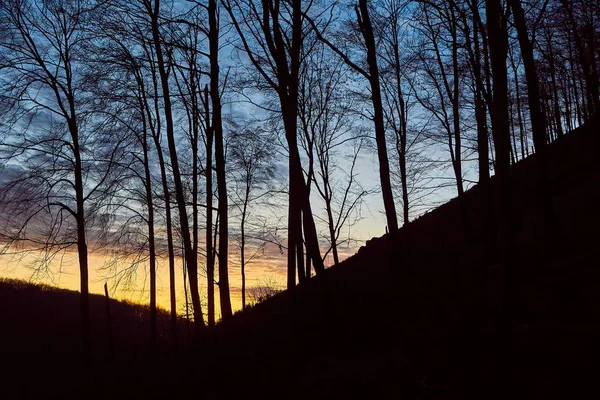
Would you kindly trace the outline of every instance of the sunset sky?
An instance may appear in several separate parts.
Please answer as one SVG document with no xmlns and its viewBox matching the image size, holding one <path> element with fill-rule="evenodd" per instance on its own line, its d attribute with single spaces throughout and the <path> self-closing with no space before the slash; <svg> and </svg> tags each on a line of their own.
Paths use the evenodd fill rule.
<svg viewBox="0 0 600 400">
<path fill-rule="evenodd" d="M 104 294 L 103 284 L 108 283 L 111 297 L 147 304 L 149 300 L 148 262 L 143 262 L 133 268 L 131 258 L 122 258 L 116 262 L 114 257 L 101 248 L 90 246 L 90 292 L 98 294 Z M 72 290 L 79 290 L 79 274 L 77 257 L 74 247 L 71 252 L 65 252 L 62 256 L 56 257 L 49 263 L 43 262 L 42 252 L 36 251 L 20 251 L 15 254 L 10 250 L 4 255 L 0 256 L 0 277 L 13 278 L 48 284 Z M 374 152 L 366 151 L 359 159 L 358 178 L 365 187 L 374 188 L 361 207 L 359 220 L 352 226 L 344 230 L 341 239 L 352 238 L 351 243 L 343 245 L 338 249 L 341 261 L 354 253 L 369 239 L 383 235 L 386 230 L 380 192 L 378 190 L 377 162 Z M 286 250 L 282 254 L 277 246 L 268 243 L 263 252 L 246 267 L 247 289 L 263 285 L 265 281 L 278 282 L 284 289 L 286 280 Z M 241 280 L 239 252 L 235 238 L 230 239 L 230 288 L 233 311 L 241 309 Z M 160 307 L 169 309 L 169 292 L 168 259 L 164 256 L 158 259 L 157 302 Z M 455 196 L 454 188 L 438 188 L 435 192 L 423 200 L 423 206 L 416 206 L 411 216 L 413 218 Z M 178 257 L 176 269 L 178 312 L 185 314 L 185 300 L 183 288 L 182 260 Z M 199 257 L 199 278 L 201 297 L 205 303 L 206 295 L 206 275 L 204 270 L 205 258 Z M 313 209 L 316 215 L 323 213 L 321 201 L 317 196 L 313 196 Z M 330 266 L 334 261 L 330 253 L 325 260 L 325 265 Z M 432 185 L 441 185 L 444 181 L 443 176 L 433 181 Z M 218 303 L 219 299 L 218 291 L 215 296 L 217 317 L 220 313 Z M 317 220 L 318 227 L 325 237 L 325 226 Z M 234 233 L 236 228 L 235 216 L 229 225 Z M 247 256 L 255 252 L 250 242 L 247 249 Z M 322 254 L 326 251 L 325 243 L 322 243 Z M 261 214 L 260 207 L 252 212 Z M 200 246 L 204 241 L 204 237 L 201 233 Z M 284 206 L 280 212 L 285 212 Z"/>
<path fill-rule="evenodd" d="M 56 258 L 48 265 L 41 262 L 42 253 L 37 250 L 24 253 L 0 256 L 0 277 L 19 279 L 56 286 L 72 290 L 79 290 L 79 274 L 77 254 L 73 252 L 67 252 L 60 258 Z M 104 282 L 108 283 L 110 294 L 114 298 L 127 300 L 138 303 L 149 303 L 149 285 L 147 263 L 140 264 L 131 275 L 131 281 L 127 282 L 125 271 L 131 267 L 131 259 L 120 260 L 117 266 L 112 263 L 113 258 L 97 251 L 90 253 L 90 292 L 98 294 L 104 294 Z M 247 289 L 263 285 L 267 282 L 278 284 L 284 289 L 286 276 L 285 254 L 281 255 L 278 249 L 273 245 L 265 247 L 265 253 L 246 267 Z M 165 309 L 170 309 L 168 263 L 167 258 L 160 258 L 158 266 L 157 289 L 157 301 L 159 306 Z M 238 253 L 232 252 L 230 259 L 230 287 L 233 310 L 241 309 L 241 277 L 239 265 Z M 178 312 L 185 315 L 185 300 L 183 284 L 182 260 L 179 256 L 176 260 L 176 276 Z M 206 273 L 201 270 L 199 278 L 201 296 L 205 302 Z M 342 260 L 355 253 L 355 248 L 341 248 L 340 255 Z M 113 276 L 115 269 L 111 269 L 111 264 L 122 272 L 120 282 Z M 216 295 L 216 314 L 220 314 L 218 304 L 220 298 Z M 330 265 L 332 257 L 328 257 L 325 265 Z M 202 259 L 200 263 L 202 269 L 204 264 Z"/>
<path fill-rule="evenodd" d="M 371 105 L 365 103 L 356 108 L 363 111 L 343 114 L 344 121 L 348 121 L 339 137 L 340 146 L 331 151 L 333 199 L 335 214 L 348 179 L 350 160 L 354 149 L 351 144 L 359 137 L 369 137 L 359 152 L 352 180 L 356 185 L 352 190 L 369 192 L 341 230 L 339 253 L 342 260 L 355 253 L 366 240 L 383 235 L 386 231 L 379 177 L 379 168 L 372 121 L 364 116 L 369 114 Z M 276 211 L 269 210 L 261 203 L 251 204 L 249 219 L 255 218 L 260 221 L 281 220 L 277 225 L 279 238 L 285 244 L 285 229 L 287 206 L 287 151 L 280 121 L 273 124 L 273 116 L 264 107 L 275 91 L 257 91 L 254 86 L 235 88 L 233 82 L 224 95 L 223 109 L 228 118 L 237 120 L 237 124 L 225 125 L 225 137 L 241 125 L 246 129 L 272 131 L 269 140 L 277 143 L 274 150 L 277 166 L 276 190 L 279 194 L 273 196 L 278 204 Z M 411 220 L 455 196 L 456 189 L 445 137 L 431 134 L 428 140 L 416 140 L 426 130 L 421 126 L 429 121 L 416 109 L 410 115 L 407 127 L 416 138 L 409 148 L 408 167 L 411 172 L 409 183 Z M 135 269 L 131 267 L 132 259 L 125 257 L 116 264 L 106 248 L 94 243 L 96 226 L 88 226 L 86 221 L 90 259 L 90 290 L 94 293 L 103 293 L 103 286 L 107 281 L 112 296 L 142 303 L 149 302 L 148 263 L 139 263 Z M 56 257 L 49 263 L 41 262 L 42 254 L 36 251 L 14 254 L 12 248 L 0 254 L 0 277 L 25 279 L 75 290 L 79 290 L 79 275 L 77 259 L 74 245 L 69 251 Z M 263 254 L 247 266 L 247 288 L 258 287 L 265 278 L 285 283 L 286 273 L 286 252 L 273 245 L 267 245 Z M 233 309 L 241 308 L 239 253 L 234 238 L 239 229 L 239 213 L 230 200 L 229 233 L 230 286 Z M 6 131 L 8 142 L 16 139 L 9 135 L 51 133 L 59 125 L 52 113 L 42 110 L 33 114 L 26 124 L 21 121 Z M 174 129 L 180 148 L 178 157 L 183 169 L 190 168 L 190 152 L 186 153 L 187 117 L 180 104 L 174 111 Z M 465 128 L 463 174 L 465 188 L 469 188 L 476 179 L 476 157 L 471 157 L 475 147 L 472 132 Z M 324 255 L 327 249 L 327 220 L 322 199 L 314 189 L 311 193 L 311 204 Z M 221 57 L 222 67 L 244 68 L 251 65 L 243 52 L 224 38 Z M 165 256 L 159 258 L 158 273 L 158 304 L 167 309 L 169 305 L 168 264 Z M 0 183 L 18 177 L 26 170 L 24 166 L 32 159 L 28 153 L 2 164 Z M 107 211 L 117 224 L 124 226 L 131 221 L 135 212 L 143 209 L 143 202 L 129 201 L 122 209 Z M 343 67 L 340 72 L 343 83 L 337 91 L 344 94 L 367 88 L 366 81 L 358 79 Z M 388 144 L 397 211 L 401 215 L 398 162 L 394 160 L 394 144 L 391 140 Z M 184 312 L 182 261 L 178 258 L 177 273 L 177 294 L 180 302 L 179 311 Z M 139 217 L 131 230 L 136 230 L 133 247 L 143 242 L 146 228 Z M 229 196 L 235 200 L 235 170 L 227 170 Z M 203 271 L 204 257 L 199 256 L 200 271 L 199 276 L 201 295 L 205 295 L 206 279 Z M 155 155 L 150 155 L 155 177 L 158 183 L 158 162 Z M 14 210 L 7 210 L 0 218 L 3 222 L 14 217 Z M 239 72 L 242 79 L 255 79 L 255 75 Z M 325 266 L 332 265 L 331 253 L 325 260 Z M 47 102 L 52 105 L 52 94 L 48 91 Z M 204 246 L 203 231 L 200 235 L 200 247 Z M 303 153 L 304 168 L 308 164 Z M 62 196 L 61 187 L 54 188 Z M 343 99 L 350 104 L 356 100 Z M 93 176 L 87 184 L 95 183 Z M 205 223 L 201 214 L 200 225 Z M 254 252 L 250 243 L 249 254 Z M 113 90 L 126 90 L 121 86 Z M 162 115 L 155 115 L 160 122 Z M 0 83 L 4 83 L 4 77 L 0 77 Z M 132 195 L 124 192 L 123 197 Z M 139 51 L 137 45 L 131 47 Z"/>
</svg>

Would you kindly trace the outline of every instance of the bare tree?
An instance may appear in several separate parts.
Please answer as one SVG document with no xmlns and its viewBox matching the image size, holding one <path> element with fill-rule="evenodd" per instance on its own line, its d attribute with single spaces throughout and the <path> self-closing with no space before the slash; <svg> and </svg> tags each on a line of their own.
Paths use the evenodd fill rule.
<svg viewBox="0 0 600 400">
<path fill-rule="evenodd" d="M 198 286 L 198 265 L 197 254 L 194 250 L 190 234 L 188 216 L 177 151 L 173 121 L 173 114 L 169 81 L 169 71 L 163 49 L 164 42 L 161 33 L 161 4 L 159 0 L 141 0 L 142 7 L 149 19 L 152 37 L 152 41 L 156 55 L 156 63 L 160 80 L 163 105 L 163 110 L 165 117 L 167 139 L 175 189 L 175 197 L 179 214 L 179 219 L 184 247 L 186 263 L 194 312 L 194 322 L 197 329 L 196 333 L 199 333 L 204 325 L 204 320 L 200 302 Z"/>
<path fill-rule="evenodd" d="M 255 305 L 264 301 L 274 296 L 283 291 L 284 286 L 278 282 L 276 278 L 271 275 L 265 275 L 259 279 L 257 285 L 249 289 L 249 305 Z"/>
<path fill-rule="evenodd" d="M 219 24 L 219 16 L 217 0 L 208 0 L 210 78 L 210 93 L 212 108 L 212 126 L 215 142 L 215 156 L 218 191 L 219 197 L 218 201 L 220 218 L 219 223 L 219 289 L 222 318 L 226 319 L 232 316 L 231 303 L 229 289 L 228 266 L 228 258 L 229 254 L 228 247 L 228 201 L 225 168 L 225 156 L 221 102 L 219 52 L 219 39 L 220 35 Z"/>
<path fill-rule="evenodd" d="M 235 187 L 233 194 L 235 198 L 233 204 L 240 214 L 239 239 L 241 277 L 242 309 L 246 308 L 246 266 L 261 253 L 265 244 L 258 239 L 259 244 L 248 257 L 246 250 L 248 238 L 247 231 L 247 226 L 250 215 L 250 210 L 253 204 L 270 193 L 269 184 L 274 178 L 275 172 L 273 144 L 268 136 L 259 128 L 248 127 L 232 132 L 229 147 L 230 168 L 234 177 Z"/>
<path fill-rule="evenodd" d="M 403 51 L 401 42 L 406 33 L 402 23 L 409 3 L 399 0 L 387 0 L 382 3 L 378 16 L 380 28 L 381 45 L 380 56 L 384 66 L 382 70 L 382 86 L 384 90 L 384 113 L 387 124 L 392 133 L 393 140 L 397 154 L 399 170 L 403 213 L 403 224 L 406 225 L 409 221 L 409 195 L 407 163 L 407 152 L 410 146 L 408 135 L 408 128 L 409 96 L 404 87 L 404 66 L 400 55 Z"/>
<path fill-rule="evenodd" d="M 337 46 L 323 34 L 323 30 L 314 18 L 306 18 L 317 37 L 337 54 L 355 71 L 362 76 L 369 82 L 373 113 L 372 118 L 375 129 L 375 136 L 379 165 L 379 174 L 384 206 L 388 228 L 392 233 L 398 229 L 397 217 L 391 184 L 389 163 L 387 151 L 383 105 L 380 82 L 380 73 L 377 58 L 377 48 L 373 26 L 370 14 L 370 7 L 367 0 L 359 0 L 354 8 L 356 19 L 357 27 L 362 39 L 360 46 L 364 56 L 367 67 L 361 66 L 362 62 L 355 62 L 341 46 Z M 323 24 L 325 28 L 329 25 L 334 14 L 335 3 L 331 6 L 330 19 Z"/>
<path fill-rule="evenodd" d="M 329 248 L 324 252 L 323 259 L 331 252 L 336 266 L 340 262 L 338 252 L 342 229 L 354 223 L 363 200 L 369 191 L 362 188 L 357 179 L 357 161 L 367 137 L 354 126 L 353 120 L 355 116 L 353 100 L 349 97 L 345 86 L 348 75 L 348 67 L 320 42 L 308 56 L 301 75 L 299 94 L 299 118 L 303 139 L 301 143 L 309 161 L 307 179 L 313 183 L 316 190 L 323 201 L 326 217 L 322 218 L 327 230 L 325 238 L 329 243 Z"/>
<path fill-rule="evenodd" d="M 462 87 L 461 82 L 463 66 L 459 51 L 463 44 L 459 42 L 459 36 L 456 11 L 450 2 L 422 2 L 420 9 L 417 27 L 423 34 L 419 56 L 422 70 L 422 84 L 414 91 L 421 106 L 432 114 L 444 131 L 456 183 L 459 198 L 464 192 L 462 162 L 462 109 L 460 102 Z"/>
<path fill-rule="evenodd" d="M 510 319 L 514 310 L 516 291 L 515 240 L 515 218 L 512 205 L 512 186 L 510 172 L 510 140 L 508 108 L 508 87 L 507 62 L 508 50 L 507 15 L 503 10 L 501 0 L 486 0 L 486 12 L 488 28 L 489 45 L 493 82 L 493 100 L 491 110 L 492 132 L 496 157 L 496 175 L 499 182 L 500 192 L 499 206 L 502 223 L 499 230 L 503 234 L 499 235 L 500 240 L 496 247 L 498 255 L 505 269 L 505 318 L 503 322 L 503 329 L 509 329 Z"/>
<path fill-rule="evenodd" d="M 302 228 L 304 232 L 308 254 L 312 259 L 316 272 L 320 274 L 324 269 L 319 247 L 318 239 L 306 183 L 304 179 L 297 142 L 298 92 L 298 83 L 302 61 L 301 57 L 304 38 L 303 23 L 305 12 L 301 0 L 296 0 L 290 3 L 277 0 L 262 2 L 251 0 L 225 0 L 223 3 L 240 38 L 243 49 L 264 83 L 277 94 L 285 130 L 289 154 L 289 176 L 290 182 L 288 224 L 288 289 L 295 287 L 296 263 L 296 256 L 301 257 Z M 304 279 L 304 271 L 298 271 L 299 278 Z"/>
<path fill-rule="evenodd" d="M 81 49 L 86 40 L 84 25 L 89 12 L 84 1 L 5 1 L 0 4 L 0 24 L 3 30 L 0 41 L 1 91 L 5 122 L 3 126 L 7 137 L 2 143 L 3 157 L 8 165 L 19 165 L 20 174 L 3 187 L 3 207 L 17 207 L 4 213 L 10 217 L 11 226 L 6 235 L 15 240 L 32 241 L 46 249 L 77 247 L 79 262 L 81 301 L 81 328 L 84 349 L 88 349 L 90 344 L 88 233 L 94 222 L 94 215 L 101 211 L 106 189 L 113 181 L 111 166 L 118 157 L 120 140 L 117 135 L 112 139 L 117 145 L 110 145 L 100 125 L 95 127 L 86 106 L 91 104 L 86 92 Z M 29 226 L 48 223 L 45 237 L 35 235 Z"/>
</svg>

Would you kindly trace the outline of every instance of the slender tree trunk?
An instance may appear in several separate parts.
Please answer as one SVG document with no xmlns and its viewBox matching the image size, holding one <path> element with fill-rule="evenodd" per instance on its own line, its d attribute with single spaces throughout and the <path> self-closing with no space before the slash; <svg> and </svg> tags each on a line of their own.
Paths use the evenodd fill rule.
<svg viewBox="0 0 600 400">
<path fill-rule="evenodd" d="M 302 238 L 298 234 L 302 232 L 303 225 L 308 254 L 312 259 L 312 263 L 317 274 L 321 273 L 324 269 L 323 262 L 321 258 L 317 234 L 306 184 L 304 180 L 297 143 L 296 110 L 297 112 L 296 96 L 281 96 L 282 108 L 286 130 L 286 138 L 289 150 L 290 185 L 288 223 L 288 289 L 295 287 L 296 265 L 296 252 L 298 248 L 298 243 L 302 244 Z M 304 218 L 297 218 L 302 213 Z"/>
<path fill-rule="evenodd" d="M 583 72 L 585 82 L 587 99 L 587 110 L 588 118 L 592 116 L 596 110 L 600 109 L 599 87 L 598 83 L 597 74 L 590 59 L 595 57 L 594 53 L 588 54 L 583 43 L 575 17 L 571 6 L 567 0 L 560 0 L 567 13 L 573 32 L 573 36 Z"/>
<path fill-rule="evenodd" d="M 460 197 L 464 194 L 464 189 L 462 175 L 462 151 L 461 140 L 460 117 L 460 90 L 459 71 L 458 48 L 456 25 L 456 17 L 455 19 L 453 8 L 451 8 L 452 24 L 452 53 L 453 75 L 453 86 L 452 103 L 453 119 L 454 141 L 454 156 L 453 165 L 455 173 L 457 185 L 458 196 Z"/>
<path fill-rule="evenodd" d="M 240 226 L 241 242 L 240 252 L 241 270 L 241 284 L 242 306 L 242 311 L 246 306 L 246 281 L 245 268 L 246 264 L 245 253 L 245 225 L 247 213 L 247 207 L 249 199 L 250 191 L 250 183 L 251 182 L 247 181 L 243 206 Z"/>
<path fill-rule="evenodd" d="M 215 262 L 213 240 L 213 185 L 212 181 L 213 177 L 212 155 L 213 151 L 213 131 L 210 123 L 209 100 L 209 90 L 207 85 L 204 92 L 205 115 L 206 127 L 206 202 L 207 206 L 206 217 L 206 257 L 207 279 L 207 317 L 209 326 L 215 326 L 215 308 L 214 285 L 214 268 Z"/>
<path fill-rule="evenodd" d="M 405 132 L 401 134 L 398 153 L 399 153 L 399 163 L 401 178 L 402 197 L 403 205 L 403 225 L 407 225 L 410 221 L 409 214 L 409 202 L 408 191 L 407 176 L 406 153 L 407 142 L 406 135 L 406 128 L 405 121 L 401 122 L 405 127 L 400 128 Z"/>
<path fill-rule="evenodd" d="M 193 253 L 197 261 L 198 255 L 199 233 L 199 210 L 198 203 L 199 181 L 199 164 L 198 160 L 199 142 L 199 124 L 200 114 L 198 102 L 198 86 L 196 78 L 196 72 L 191 70 L 189 74 L 190 81 L 189 86 L 190 107 L 191 109 L 189 115 L 191 116 L 188 127 L 191 127 L 190 144 L 192 155 L 192 177 L 191 175 L 192 185 L 191 189 L 192 201 L 191 209 L 192 215 L 192 230 L 191 247 Z M 192 62 L 190 66 L 195 66 Z"/>
<path fill-rule="evenodd" d="M 525 158 L 526 153 L 525 148 L 524 136 L 526 135 L 522 114 L 521 99 L 520 88 L 517 71 L 517 68 L 514 62 L 514 59 L 511 58 L 514 77 L 515 86 L 516 94 L 515 92 L 516 101 L 517 115 L 520 135 L 519 133 L 520 142 L 521 158 Z"/>
<path fill-rule="evenodd" d="M 157 153 L 161 175 L 162 188 L 164 197 L 166 220 L 167 242 L 169 266 L 169 284 L 170 306 L 170 326 L 173 343 L 176 347 L 178 343 L 177 324 L 176 284 L 175 277 L 175 259 L 173 237 L 172 215 L 171 211 L 170 196 L 165 162 L 164 157 L 158 136 L 153 136 L 155 146 L 157 150 Z"/>
<path fill-rule="evenodd" d="M 89 301 L 89 287 L 88 260 L 86 239 L 85 230 L 85 225 L 83 221 L 83 211 L 77 211 L 77 244 L 80 273 L 80 288 L 81 292 L 80 299 L 80 307 L 82 338 L 82 345 L 85 353 L 89 352 L 91 344 L 91 331 L 90 324 Z M 80 202 L 78 199 L 77 201 L 78 205 Z"/>
<path fill-rule="evenodd" d="M 173 238 L 173 233 L 172 218 L 170 196 L 166 166 L 163 150 L 160 142 L 161 130 L 158 94 L 158 85 L 156 72 L 152 69 L 152 79 L 154 94 L 154 109 L 156 117 L 155 124 L 149 124 L 152 133 L 152 137 L 158 157 L 165 208 L 165 220 L 167 235 L 167 242 L 169 266 L 169 284 L 170 306 L 170 327 L 173 344 L 176 348 L 178 344 L 177 321 L 176 287 L 175 276 L 175 258 Z M 143 90 L 143 81 L 140 74 L 139 82 L 145 113 L 149 120 L 151 113 L 147 95 L 145 90 Z"/>
<path fill-rule="evenodd" d="M 554 115 L 556 123 L 556 131 L 558 137 L 562 137 L 564 132 L 563 131 L 561 121 L 561 113 L 559 101 L 558 85 L 557 83 L 555 62 L 554 55 L 552 50 L 552 46 L 549 46 L 548 51 L 548 58 L 551 77 L 551 82 L 553 95 L 553 99 Z"/>
<path fill-rule="evenodd" d="M 219 49 L 219 30 L 216 0 L 209 0 L 208 4 L 209 22 L 210 71 L 211 76 L 210 83 L 210 94 L 212 106 L 212 126 L 214 134 L 217 183 L 217 188 L 219 196 L 218 203 L 220 217 L 219 228 L 219 288 L 221 313 L 223 321 L 232 316 L 230 295 L 228 269 L 228 203 L 225 167 L 225 152 L 224 147 L 219 80 L 220 75 L 218 55 Z"/>
<path fill-rule="evenodd" d="M 114 344 L 113 333 L 112 320 L 109 293 L 107 283 L 104 284 L 105 302 L 105 311 L 107 324 L 107 328 L 109 340 L 109 348 L 112 353 L 114 350 Z"/>
<path fill-rule="evenodd" d="M 142 116 L 142 122 L 143 126 L 141 142 L 143 150 L 144 176 L 145 181 L 144 183 L 147 207 L 148 242 L 149 246 L 150 299 L 150 315 L 151 337 L 151 346 L 155 348 L 157 340 L 157 315 L 156 292 L 156 252 L 155 243 L 154 220 L 154 209 L 152 187 L 152 179 L 150 171 L 149 148 L 147 137 L 147 125 L 145 113 L 143 111 L 143 104 L 140 99 L 140 108 Z"/>
<path fill-rule="evenodd" d="M 309 166 L 307 175 L 306 186 L 307 193 L 309 198 L 310 198 L 312 180 L 314 179 L 314 155 L 313 151 L 314 143 L 314 138 L 315 136 L 313 132 L 312 138 L 309 136 L 308 131 L 309 128 L 306 126 L 307 137 L 309 149 L 308 153 L 309 161 Z M 306 265 L 304 269 L 305 273 L 306 280 L 310 279 L 311 275 L 311 260 L 306 243 L 303 243 L 303 246 L 306 250 L 307 257 L 306 258 Z"/>
<path fill-rule="evenodd" d="M 540 152 L 545 146 L 547 141 L 546 134 L 546 126 L 540 104 L 540 85 L 533 52 L 533 47 L 529 39 L 524 13 L 520 0 L 508 0 L 512 10 L 516 29 L 520 46 L 527 83 L 530 114 L 534 144 L 536 148 L 536 152 Z"/>
<path fill-rule="evenodd" d="M 187 267 L 185 259 L 185 250 L 182 243 L 181 253 L 183 262 L 182 268 L 183 272 L 184 293 L 185 301 L 186 323 L 187 326 L 188 334 L 190 334 L 190 321 L 189 302 L 189 298 L 187 280 L 186 281 L 187 273 Z"/>
<path fill-rule="evenodd" d="M 373 117 L 375 128 L 375 133 L 379 166 L 379 173 L 384 205 L 389 232 L 394 232 L 398 230 L 398 225 L 393 194 L 391 187 L 389 164 L 386 142 L 383 109 L 383 104 L 381 94 L 379 74 L 379 69 L 377 64 L 376 45 L 368 8 L 368 0 L 359 0 L 358 4 L 355 8 L 358 22 L 367 50 L 367 61 L 369 68 L 369 81 L 371 89 L 371 96 L 373 107 Z"/>
<path fill-rule="evenodd" d="M 188 269 L 188 274 L 193 307 L 194 307 L 194 321 L 196 328 L 196 334 L 200 333 L 204 325 L 204 321 L 201 308 L 198 286 L 198 281 L 197 258 L 192 248 L 186 207 L 179 167 L 175 138 L 168 76 L 164 61 L 160 37 L 158 16 L 160 7 L 160 0 L 155 0 L 153 9 L 148 10 L 151 16 L 152 28 L 152 32 L 162 90 L 167 133 L 168 144 L 175 187 L 175 192 L 179 215 L 181 232 L 184 248 L 186 265 Z"/>
<path fill-rule="evenodd" d="M 288 249 L 287 260 L 287 289 L 292 290 L 296 284 L 296 260 L 297 244 L 298 240 L 297 235 L 298 231 L 296 215 L 300 213 L 299 207 L 297 205 L 297 199 L 299 196 L 296 189 L 298 184 L 295 179 L 294 168 L 295 168 L 291 153 L 288 160 L 289 176 L 288 213 L 288 232 L 287 245 Z M 288 139 L 288 147 L 291 146 Z M 288 136 L 286 128 L 286 137 Z"/>
<path fill-rule="evenodd" d="M 77 228 L 77 245 L 80 273 L 80 307 L 82 338 L 82 344 L 84 353 L 88 354 L 91 346 L 91 332 L 90 321 L 89 298 L 89 272 L 85 225 L 85 217 L 83 183 L 83 171 L 79 140 L 79 133 L 75 115 L 75 107 L 73 99 L 69 97 L 69 104 L 71 113 L 71 117 L 68 121 L 69 128 L 71 135 L 73 150 L 75 161 L 74 166 L 76 209 L 76 213 L 75 217 Z"/>
<path fill-rule="evenodd" d="M 300 238 L 297 242 L 296 256 L 297 258 L 297 268 L 298 282 L 302 283 L 306 281 L 305 265 L 304 250 L 304 244 L 302 232 L 302 225 L 303 221 L 301 212 L 297 216 L 300 217 L 300 221 L 298 221 L 298 227 L 299 227 L 297 235 Z"/>
<path fill-rule="evenodd" d="M 289 153 L 290 193 L 288 223 L 288 289 L 295 287 L 296 259 L 294 252 L 302 243 L 302 237 L 298 235 L 302 230 L 303 225 L 308 254 L 312 259 L 316 274 L 321 273 L 324 269 L 318 242 L 318 237 L 310 203 L 309 193 L 304 179 L 297 142 L 298 93 L 301 60 L 301 50 L 303 38 L 301 1 L 297 0 L 292 3 L 292 42 L 289 57 L 289 71 L 287 67 L 287 58 L 282 50 L 285 48 L 284 40 L 279 29 L 275 30 L 275 38 L 277 45 L 281 50 L 277 56 L 280 67 L 279 80 L 280 87 L 278 91 L 282 110 Z M 279 16 L 276 16 L 278 25 Z"/>
<path fill-rule="evenodd" d="M 337 242 L 331 204 L 331 200 L 328 196 L 325 200 L 326 202 L 326 209 L 328 220 L 328 225 L 331 245 L 331 249 L 333 256 L 334 261 L 334 265 L 339 265 L 339 259 L 337 247 Z"/>
<path fill-rule="evenodd" d="M 509 97 L 509 128 L 511 139 L 511 146 L 510 150 L 511 158 L 511 162 L 514 166 L 518 159 L 516 151 L 516 147 L 515 124 L 514 109 L 513 104 L 512 97 Z"/>
<path fill-rule="evenodd" d="M 403 225 L 409 224 L 409 203 L 407 179 L 406 157 L 407 147 L 407 111 L 401 84 L 400 57 L 399 42 L 398 44 L 397 35 L 394 35 L 393 52 L 394 50 L 394 69 L 396 81 L 396 92 L 398 96 L 399 106 L 399 117 L 400 119 L 399 132 L 396 132 L 396 146 L 399 159 L 399 163 L 401 183 L 403 208 Z"/>
<path fill-rule="evenodd" d="M 479 183 L 486 183 L 489 179 L 489 158 L 488 133 L 486 105 L 481 93 L 485 90 L 483 80 L 481 74 L 481 61 L 479 37 L 479 24 L 480 18 L 478 1 L 472 0 L 473 26 L 473 66 L 475 81 L 475 115 L 477 126 L 477 139 L 479 167 Z"/>
<path fill-rule="evenodd" d="M 508 339 L 511 322 L 514 314 L 516 297 L 515 243 L 515 218 L 512 205 L 512 193 L 510 171 L 510 140 L 508 108 L 508 86 L 507 71 L 508 39 L 506 17 L 503 13 L 500 0 L 486 0 L 486 11 L 489 30 L 489 43 L 493 82 L 493 106 L 491 110 L 492 128 L 496 157 L 496 174 L 500 185 L 499 189 L 500 193 L 499 204 L 501 225 L 503 229 L 498 254 L 504 269 L 505 307 L 504 317 L 501 328 Z"/>
</svg>

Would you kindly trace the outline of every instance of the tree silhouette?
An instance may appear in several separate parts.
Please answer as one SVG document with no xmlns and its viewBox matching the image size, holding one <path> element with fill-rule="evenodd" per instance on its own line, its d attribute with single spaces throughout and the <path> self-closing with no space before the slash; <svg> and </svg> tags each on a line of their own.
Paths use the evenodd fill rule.
<svg viewBox="0 0 600 400">
<path fill-rule="evenodd" d="M 224 5 L 242 42 L 242 46 L 254 68 L 269 87 L 277 93 L 282 117 L 284 123 L 289 153 L 289 175 L 290 181 L 288 227 L 288 290 L 295 286 L 296 264 L 296 255 L 301 259 L 302 228 L 304 232 L 308 254 L 312 261 L 316 272 L 320 273 L 324 269 L 319 247 L 317 233 L 313 217 L 307 186 L 303 176 L 297 141 L 298 83 L 302 61 L 301 54 L 303 39 L 303 12 L 301 0 L 297 0 L 290 4 L 289 8 L 277 1 L 262 3 L 250 1 L 224 1 Z M 298 274 L 301 280 L 306 274 L 301 270 Z"/>
<path fill-rule="evenodd" d="M 85 2 L 45 1 L 41 2 L 19 1 L 7 1 L 0 4 L 0 17 L 3 33 L 0 43 L 0 63 L 2 71 L 2 106 L 5 111 L 4 126 L 10 134 L 2 143 L 3 157 L 13 171 L 12 180 L 3 187 L 3 204 L 10 219 L 6 235 L 11 240 L 32 242 L 49 252 L 76 247 L 79 260 L 81 303 L 81 323 L 83 347 L 89 349 L 90 341 L 88 235 L 95 223 L 102 222 L 97 217 L 101 214 L 111 186 L 115 183 L 114 161 L 120 158 L 122 139 L 117 131 L 106 129 L 94 119 L 93 96 L 86 81 L 83 52 L 87 33 L 85 29 L 88 19 L 93 17 L 93 10 L 87 9 Z"/>
</svg>

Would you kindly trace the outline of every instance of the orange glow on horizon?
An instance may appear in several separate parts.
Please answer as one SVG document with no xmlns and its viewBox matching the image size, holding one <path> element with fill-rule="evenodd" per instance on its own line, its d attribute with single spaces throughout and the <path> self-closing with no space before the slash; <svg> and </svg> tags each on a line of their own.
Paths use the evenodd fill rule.
<svg viewBox="0 0 600 400">
<path fill-rule="evenodd" d="M 139 263 L 136 267 L 132 266 L 132 258 L 123 258 L 116 262 L 107 255 L 90 252 L 88 256 L 89 262 L 89 293 L 104 295 L 104 284 L 108 282 L 109 292 L 112 298 L 143 304 L 149 304 L 149 278 L 147 261 Z M 0 277 L 46 284 L 65 289 L 80 291 L 78 256 L 76 252 L 66 252 L 50 261 L 44 260 L 42 252 L 38 250 L 31 250 L 15 255 L 0 255 Z M 246 266 L 246 301 L 249 302 L 249 289 L 259 286 L 268 280 L 284 289 L 286 280 L 286 257 L 277 250 L 273 251 L 269 251 Z M 157 305 L 167 311 L 170 307 L 168 259 L 161 257 L 157 261 Z M 234 312 L 242 308 L 241 281 L 241 273 L 237 254 L 233 254 L 230 258 L 229 275 L 231 303 Z M 182 258 L 176 257 L 176 282 L 177 312 L 181 315 L 185 315 L 186 311 L 183 283 L 183 267 Z M 199 287 L 202 304 L 202 311 L 206 316 L 206 277 L 203 260 L 199 262 Z M 220 319 L 219 295 L 218 286 L 215 284 L 215 318 Z M 344 252 L 340 251 L 340 259 L 344 259 L 354 253 L 354 249 L 348 249 Z M 215 279 L 218 280 L 218 266 L 215 266 Z M 114 277 L 116 271 L 119 277 Z"/>
</svg>

